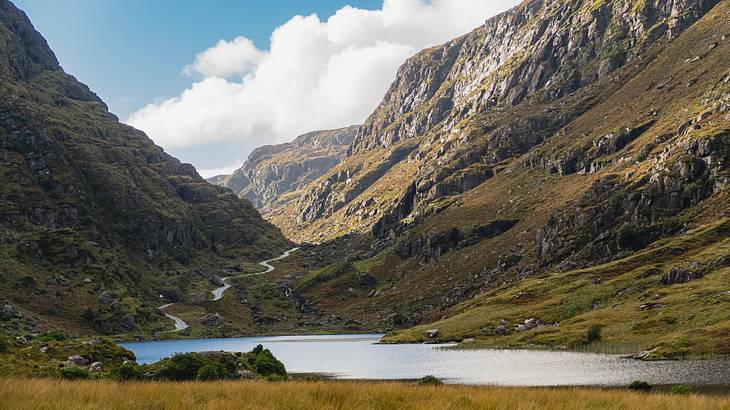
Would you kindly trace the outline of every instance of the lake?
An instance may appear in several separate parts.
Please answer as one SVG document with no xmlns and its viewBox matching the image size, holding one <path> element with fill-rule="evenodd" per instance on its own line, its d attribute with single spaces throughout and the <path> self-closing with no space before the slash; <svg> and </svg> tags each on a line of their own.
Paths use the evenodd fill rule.
<svg viewBox="0 0 730 410">
<path fill-rule="evenodd" d="M 617 355 L 553 351 L 517 350 L 464 350 L 444 349 L 449 345 L 378 345 L 381 334 L 342 335 L 259 337 L 149 341 L 122 343 L 121 345 L 135 353 L 140 364 L 153 362 L 179 352 L 217 351 L 218 350 L 248 352 L 260 343 L 272 351 L 286 366 L 290 373 L 324 373 L 340 379 L 416 379 L 432 373 L 447 383 L 506 385 L 513 386 L 558 386 L 581 385 L 624 386 L 637 379 L 654 384 L 730 385 L 730 360 L 698 360 L 647 362 L 623 358 Z"/>
</svg>

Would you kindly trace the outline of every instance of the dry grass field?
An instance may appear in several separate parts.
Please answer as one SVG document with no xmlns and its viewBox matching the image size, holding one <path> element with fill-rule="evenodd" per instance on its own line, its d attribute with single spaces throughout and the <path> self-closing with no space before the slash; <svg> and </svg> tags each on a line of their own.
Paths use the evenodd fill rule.
<svg viewBox="0 0 730 410">
<path fill-rule="evenodd" d="M 730 396 L 677 395 L 583 388 L 568 389 L 480 387 L 458 386 L 417 386 L 398 383 L 364 382 L 258 382 L 122 383 L 107 381 L 91 381 L 75 382 L 44 379 L 5 379 L 0 382 L 0 409 L 61 409 L 65 410 L 100 409 L 216 409 L 411 409 L 425 410 L 458 409 L 616 409 L 669 410 L 730 409 Z"/>
</svg>

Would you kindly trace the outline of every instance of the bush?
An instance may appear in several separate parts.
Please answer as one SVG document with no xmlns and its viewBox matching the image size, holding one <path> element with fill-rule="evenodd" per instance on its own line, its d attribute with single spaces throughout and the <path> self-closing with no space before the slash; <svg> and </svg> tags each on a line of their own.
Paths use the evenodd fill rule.
<svg viewBox="0 0 730 410">
<path fill-rule="evenodd" d="M 620 249 L 637 250 L 644 248 L 649 241 L 649 234 L 645 228 L 629 223 L 625 223 L 618 231 L 616 241 Z"/>
<path fill-rule="evenodd" d="M 9 347 L 9 343 L 6 337 L 2 334 L 0 334 L 0 353 L 3 353 L 7 351 Z"/>
<path fill-rule="evenodd" d="M 60 371 L 61 378 L 68 380 L 80 380 L 89 378 L 89 372 L 85 369 L 73 367 L 63 368 Z"/>
<path fill-rule="evenodd" d="M 588 344 L 592 343 L 601 339 L 601 328 L 598 326 L 594 325 L 587 330 L 586 335 L 586 340 Z"/>
<path fill-rule="evenodd" d="M 200 368 L 207 365 L 213 365 L 213 363 L 197 353 L 185 353 L 183 354 L 175 354 L 169 359 L 163 360 L 163 365 L 159 371 L 158 376 L 164 379 L 177 381 L 196 380 Z"/>
<path fill-rule="evenodd" d="M 201 374 L 201 369 L 205 367 L 210 367 L 215 369 L 215 375 L 214 379 L 224 379 L 233 378 L 234 368 L 228 368 L 222 363 L 207 358 L 197 353 L 186 353 L 184 354 L 176 354 L 169 359 L 165 359 L 158 363 L 162 365 L 155 375 L 161 379 L 177 381 L 184 381 L 197 380 L 201 377 L 209 377 L 212 373 L 211 369 L 206 369 Z"/>
<path fill-rule="evenodd" d="M 267 349 L 262 349 L 256 356 L 254 363 L 254 365 L 256 372 L 264 376 L 268 376 L 276 374 L 279 375 L 286 375 L 287 373 L 285 367 L 282 362 L 275 358 L 273 354 Z M 258 349 L 254 349 L 255 352 Z"/>
<path fill-rule="evenodd" d="M 652 389 L 652 386 L 648 383 L 644 381 L 634 381 L 628 386 L 630 390 L 643 391 L 648 391 Z"/>
<path fill-rule="evenodd" d="M 115 373 L 116 378 L 125 381 L 138 380 L 143 376 L 143 372 L 141 368 L 133 363 L 129 362 L 126 362 L 117 369 Z"/>
<path fill-rule="evenodd" d="M 684 395 L 689 394 L 691 393 L 691 389 L 689 386 L 683 385 L 675 385 L 670 389 L 671 394 Z"/>
<path fill-rule="evenodd" d="M 205 365 L 200 367 L 197 373 L 196 379 L 202 381 L 206 381 L 217 380 L 221 378 L 219 370 L 216 366 L 210 365 Z"/>
<path fill-rule="evenodd" d="M 255 355 L 259 355 L 264 349 L 262 345 L 260 344 L 258 344 L 252 351 L 253 354 Z"/>
<path fill-rule="evenodd" d="M 63 341 L 71 339 L 71 336 L 67 333 L 61 330 L 50 330 L 40 335 L 39 335 L 37 339 L 43 342 L 58 341 Z"/>
<path fill-rule="evenodd" d="M 438 385 L 442 385 L 443 383 L 441 380 L 436 377 L 432 375 L 428 375 L 423 377 L 418 381 L 418 385 L 429 385 L 433 386 Z"/>
</svg>

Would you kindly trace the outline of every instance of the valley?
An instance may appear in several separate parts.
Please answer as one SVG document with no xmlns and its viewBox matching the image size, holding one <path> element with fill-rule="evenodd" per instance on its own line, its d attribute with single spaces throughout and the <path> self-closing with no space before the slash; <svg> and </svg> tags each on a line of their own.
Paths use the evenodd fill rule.
<svg viewBox="0 0 730 410">
<path fill-rule="evenodd" d="M 418 408 L 460 407 L 464 396 L 491 407 L 495 393 L 522 409 L 541 403 L 623 408 L 645 402 L 639 392 L 445 387 L 423 376 L 435 374 L 449 383 L 530 386 L 611 386 L 619 389 L 645 379 L 668 390 L 674 384 L 710 389 L 727 385 L 730 319 L 730 0 L 667 0 L 641 1 L 528 0 L 459 37 L 419 52 L 403 63 L 382 101 L 362 124 L 305 133 L 284 144 L 259 146 L 234 173 L 206 179 L 154 143 L 150 136 L 120 121 L 91 89 L 63 70 L 51 48 L 22 11 L 8 0 L 0 0 L 0 279 L 0 377 L 0 398 L 17 397 L 21 407 L 31 407 L 32 390 L 73 392 L 63 405 L 90 409 L 121 380 L 154 408 L 221 407 L 211 396 L 191 398 L 187 389 L 165 406 L 157 402 L 160 392 L 184 388 L 170 381 L 191 381 L 186 387 L 235 401 L 246 391 L 257 409 L 270 404 L 343 408 L 402 407 L 397 395 L 410 396 L 408 406 L 418 407 L 418 392 L 436 396 Z M 695 395 L 675 399 L 654 389 L 645 408 L 727 407 L 726 398 Z M 94 385 L 38 380 L 30 388 L 11 378 L 77 378 L 98 380 Z M 201 384 L 201 380 L 258 379 L 238 390 Z M 420 388 L 393 383 L 322 381 L 331 378 L 425 382 Z M 511 373 L 492 366 L 529 363 Z M 293 374 L 261 370 L 286 364 Z M 272 383 L 290 378 L 298 382 L 281 385 L 282 398 Z M 373 368 L 353 359 L 372 358 Z M 179 366 L 186 377 L 167 374 Z M 565 378 L 542 382 L 558 372 Z M 714 375 L 698 382 L 696 374 Z"/>
</svg>

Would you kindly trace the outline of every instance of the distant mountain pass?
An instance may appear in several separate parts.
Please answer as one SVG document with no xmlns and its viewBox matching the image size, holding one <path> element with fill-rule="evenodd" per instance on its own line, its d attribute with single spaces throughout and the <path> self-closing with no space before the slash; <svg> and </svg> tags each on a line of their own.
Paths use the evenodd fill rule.
<svg viewBox="0 0 730 410">
<path fill-rule="evenodd" d="M 207 180 L 213 184 L 230 188 L 242 198 L 248 199 L 259 209 L 265 212 L 274 209 L 296 197 L 296 191 L 323 175 L 343 159 L 360 126 L 351 126 L 339 129 L 311 132 L 300 136 L 290 143 L 263 146 L 254 150 L 241 168 L 230 175 L 220 175 Z"/>
</svg>

